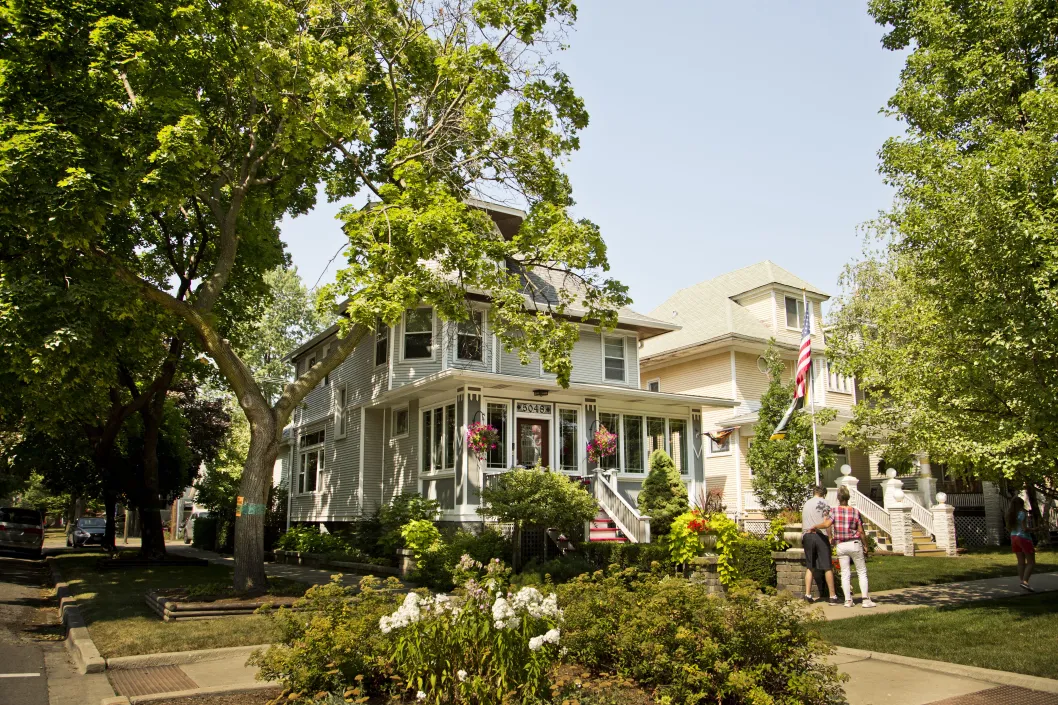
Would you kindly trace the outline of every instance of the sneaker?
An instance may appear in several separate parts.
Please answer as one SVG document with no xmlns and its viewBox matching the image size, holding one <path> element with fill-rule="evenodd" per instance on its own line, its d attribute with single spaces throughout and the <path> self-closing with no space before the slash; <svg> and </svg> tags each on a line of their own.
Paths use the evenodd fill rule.
<svg viewBox="0 0 1058 705">
<path fill-rule="evenodd" d="M 805 595 L 803 598 L 806 603 L 811 604 L 813 604 L 818 600 L 810 595 Z"/>
<path fill-rule="evenodd" d="M 1029 592 L 1035 592 L 1035 591 L 1027 582 L 1023 582 L 1021 583 L 1020 584 L 1021 588 Z"/>
<path fill-rule="evenodd" d="M 864 599 L 861 603 L 861 607 L 866 608 L 871 608 L 876 607 L 876 603 L 869 599 Z"/>
<path fill-rule="evenodd" d="M 854 601 L 850 599 L 851 600 L 846 600 L 843 607 L 850 608 L 854 607 Z"/>
<path fill-rule="evenodd" d="M 830 605 L 836 606 L 841 603 L 840 602 L 837 596 L 832 596 L 827 600 Z"/>
</svg>

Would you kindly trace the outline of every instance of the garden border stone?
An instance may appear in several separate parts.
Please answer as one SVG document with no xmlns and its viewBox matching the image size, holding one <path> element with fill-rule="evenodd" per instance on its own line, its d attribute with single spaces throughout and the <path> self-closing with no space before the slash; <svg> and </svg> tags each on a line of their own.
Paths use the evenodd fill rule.
<svg viewBox="0 0 1058 705">
<path fill-rule="evenodd" d="M 150 610 L 167 622 L 252 615 L 262 606 L 269 605 L 275 608 L 284 607 L 288 609 L 295 609 L 294 602 L 301 598 L 290 596 L 266 596 L 252 601 L 230 602 L 215 602 L 205 601 L 183 602 L 175 601 L 172 595 L 160 594 L 155 591 L 146 591 L 145 601 Z"/>
<path fill-rule="evenodd" d="M 1005 671 L 989 669 L 954 663 L 922 659 L 895 654 L 842 647 L 836 647 L 837 653 L 844 655 L 889 662 L 921 669 L 998 684 L 1016 686 L 1028 689 L 1050 693 L 1058 693 L 1058 680 Z"/>
<path fill-rule="evenodd" d="M 78 605 L 67 584 L 63 579 L 54 560 L 50 556 L 46 559 L 59 601 L 60 619 L 66 630 L 66 636 L 64 643 L 79 673 L 83 674 L 103 672 L 106 668 L 106 662 L 92 640 Z"/>
<path fill-rule="evenodd" d="M 248 659 L 254 651 L 270 648 L 271 644 L 260 644 L 249 646 L 240 646 L 177 652 L 164 652 L 111 658 L 106 660 L 107 670 L 126 670 L 130 669 L 199 663 L 230 658 L 239 658 Z"/>
</svg>

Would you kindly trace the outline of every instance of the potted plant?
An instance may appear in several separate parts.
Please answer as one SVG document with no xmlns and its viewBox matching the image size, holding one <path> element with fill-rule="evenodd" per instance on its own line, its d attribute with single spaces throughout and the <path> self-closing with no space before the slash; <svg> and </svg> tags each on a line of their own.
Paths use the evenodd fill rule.
<svg viewBox="0 0 1058 705">
<path fill-rule="evenodd" d="M 470 424 L 467 430 L 467 448 L 471 452 L 480 460 L 484 459 L 489 450 L 495 449 L 500 441 L 499 434 L 496 428 L 484 422 L 475 422 Z"/>
<path fill-rule="evenodd" d="M 615 455 L 617 448 L 617 438 L 616 434 L 612 433 L 604 426 L 600 426 L 587 445 L 587 457 L 590 462 L 598 463 L 604 458 Z"/>
<path fill-rule="evenodd" d="M 792 548 L 798 548 L 802 547 L 802 524 L 800 514 L 794 510 L 786 509 L 779 513 L 779 517 L 785 522 L 782 538 Z"/>
</svg>

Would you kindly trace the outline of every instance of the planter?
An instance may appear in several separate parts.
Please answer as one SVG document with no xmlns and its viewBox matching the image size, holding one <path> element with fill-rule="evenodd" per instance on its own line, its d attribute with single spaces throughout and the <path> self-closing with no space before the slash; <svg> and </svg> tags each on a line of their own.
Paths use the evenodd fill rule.
<svg viewBox="0 0 1058 705">
<path fill-rule="evenodd" d="M 717 544 L 717 536 L 714 534 L 706 534 L 701 536 L 700 537 L 700 543 L 705 550 L 710 553 L 714 552 Z"/>
<path fill-rule="evenodd" d="M 298 598 L 289 596 L 266 596 L 247 598 L 237 598 L 223 597 L 212 599 L 205 597 L 192 599 L 188 597 L 186 591 L 180 590 L 147 591 L 145 597 L 146 605 L 166 622 L 195 620 L 252 615 L 259 608 L 265 605 L 275 608 L 284 607 L 291 609 Z"/>
<path fill-rule="evenodd" d="M 706 586 L 709 594 L 724 594 L 724 589 L 719 579 L 718 570 L 718 557 L 706 555 L 694 558 L 689 563 L 690 572 L 689 579 L 691 582 L 700 583 Z"/>
<path fill-rule="evenodd" d="M 397 550 L 398 556 L 398 560 L 400 565 L 399 572 L 400 577 L 404 579 L 408 578 L 417 569 L 417 563 L 412 550 L 405 548 Z"/>
<path fill-rule="evenodd" d="M 783 535 L 783 540 L 792 548 L 801 548 L 803 543 L 802 523 L 793 523 L 785 525 Z"/>
</svg>

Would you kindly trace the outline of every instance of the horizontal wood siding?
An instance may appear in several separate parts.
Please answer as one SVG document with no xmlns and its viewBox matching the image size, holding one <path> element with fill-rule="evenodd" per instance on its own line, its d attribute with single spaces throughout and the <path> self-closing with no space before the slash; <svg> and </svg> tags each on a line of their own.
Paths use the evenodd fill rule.
<svg viewBox="0 0 1058 705">
<path fill-rule="evenodd" d="M 766 391 L 769 384 L 769 378 L 758 369 L 757 360 L 759 356 L 747 353 L 735 352 L 736 382 L 738 399 L 759 402 Z"/>
<path fill-rule="evenodd" d="M 392 353 L 394 357 L 393 362 L 393 387 L 396 388 L 438 372 L 442 369 L 442 341 L 439 321 L 435 319 L 433 333 L 434 354 L 432 359 L 415 359 L 404 361 L 402 357 L 403 343 L 403 322 L 397 324 L 394 328 L 394 337 Z"/>
<path fill-rule="evenodd" d="M 658 369 L 647 369 L 642 371 L 641 378 L 644 389 L 650 380 L 660 379 L 660 391 L 668 393 L 683 393 L 732 399 L 730 355 L 727 351 L 710 356 L 677 363 Z"/>
<path fill-rule="evenodd" d="M 743 298 L 737 300 L 737 303 L 749 311 L 762 323 L 769 329 L 774 330 L 777 319 L 773 316 L 774 311 L 773 296 L 773 292 L 769 290 L 764 292 L 759 292 L 751 296 Z"/>
<path fill-rule="evenodd" d="M 389 503 L 396 496 L 402 493 L 418 493 L 418 449 L 420 434 L 421 416 L 418 410 L 418 401 L 413 399 L 409 403 L 409 433 L 403 438 L 389 438 L 386 454 L 386 475 L 383 485 L 383 501 Z M 387 435 L 392 435 L 393 421 L 393 409 L 386 410 L 388 417 L 386 423 Z"/>
<path fill-rule="evenodd" d="M 384 438 L 383 433 L 384 411 L 379 409 L 367 409 L 365 415 L 363 437 L 363 453 L 364 461 L 363 476 L 363 505 L 362 510 L 365 516 L 371 516 L 382 504 L 383 475 L 383 456 Z"/>
</svg>

